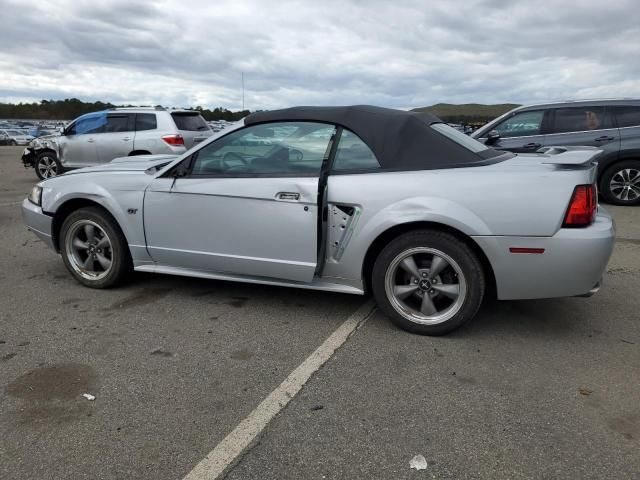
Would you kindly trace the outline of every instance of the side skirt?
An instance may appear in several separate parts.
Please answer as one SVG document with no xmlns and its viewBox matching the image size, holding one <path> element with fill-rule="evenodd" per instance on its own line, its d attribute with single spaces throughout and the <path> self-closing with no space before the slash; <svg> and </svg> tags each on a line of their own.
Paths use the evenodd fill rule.
<svg viewBox="0 0 640 480">
<path fill-rule="evenodd" d="M 184 268 L 164 266 L 155 264 L 136 265 L 134 269 L 136 271 L 202 278 L 246 283 L 259 284 L 288 287 L 344 293 L 362 295 L 364 294 L 363 289 L 352 286 L 329 281 L 326 279 L 316 277 L 309 283 L 290 282 L 262 277 L 256 277 L 230 274 L 206 272 Z"/>
</svg>

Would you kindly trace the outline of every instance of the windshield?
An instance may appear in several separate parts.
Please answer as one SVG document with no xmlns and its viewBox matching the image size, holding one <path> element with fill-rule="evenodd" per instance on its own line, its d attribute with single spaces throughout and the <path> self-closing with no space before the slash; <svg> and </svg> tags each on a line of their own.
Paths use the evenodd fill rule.
<svg viewBox="0 0 640 480">
<path fill-rule="evenodd" d="M 430 125 L 433 129 L 474 153 L 478 153 L 489 149 L 488 147 L 467 135 L 448 125 L 443 123 L 437 123 Z"/>
<path fill-rule="evenodd" d="M 10 135 L 17 136 L 22 136 L 25 134 L 16 130 L 7 130 L 6 133 Z"/>
</svg>

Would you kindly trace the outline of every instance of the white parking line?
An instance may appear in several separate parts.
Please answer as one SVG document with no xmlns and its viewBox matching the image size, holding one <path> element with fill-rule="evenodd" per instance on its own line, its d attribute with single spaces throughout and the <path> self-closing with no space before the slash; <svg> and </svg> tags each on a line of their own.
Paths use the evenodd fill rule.
<svg viewBox="0 0 640 480">
<path fill-rule="evenodd" d="M 342 346 L 349 337 L 369 316 L 373 309 L 373 302 L 368 300 L 342 324 L 301 364 L 274 390 L 230 433 L 200 462 L 193 469 L 183 480 L 214 480 L 221 475 L 268 424 L 288 403 L 300 390 L 313 374 L 327 362 L 338 348 Z"/>
<path fill-rule="evenodd" d="M 17 202 L 4 203 L 0 204 L 0 207 L 10 206 L 17 205 L 23 204 L 22 203 L 22 201 L 15 201 Z"/>
</svg>

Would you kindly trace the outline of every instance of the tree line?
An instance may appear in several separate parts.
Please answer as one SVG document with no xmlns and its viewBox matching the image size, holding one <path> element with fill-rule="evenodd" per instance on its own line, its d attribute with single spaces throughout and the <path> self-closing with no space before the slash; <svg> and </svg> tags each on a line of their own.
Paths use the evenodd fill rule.
<svg viewBox="0 0 640 480">
<path fill-rule="evenodd" d="M 116 107 L 134 107 L 134 105 L 116 105 L 99 101 L 93 102 L 84 102 L 75 98 L 60 100 L 43 100 L 39 102 L 14 104 L 8 103 L 0 103 L 0 119 L 24 119 L 53 120 L 70 120 L 84 114 Z M 250 110 L 238 111 L 233 111 L 219 107 L 212 110 L 198 106 L 190 109 L 198 111 L 207 121 L 218 120 L 236 121 L 249 114 Z"/>
</svg>

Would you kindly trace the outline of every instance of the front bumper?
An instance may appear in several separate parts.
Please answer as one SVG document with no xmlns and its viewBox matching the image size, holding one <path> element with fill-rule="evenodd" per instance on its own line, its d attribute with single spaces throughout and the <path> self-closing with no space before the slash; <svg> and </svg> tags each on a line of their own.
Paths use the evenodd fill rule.
<svg viewBox="0 0 640 480">
<path fill-rule="evenodd" d="M 52 235 L 53 218 L 50 216 L 43 213 L 41 207 L 37 206 L 27 199 L 25 199 L 22 204 L 22 213 L 24 222 L 28 229 L 32 231 L 49 247 L 55 250 Z"/>
<path fill-rule="evenodd" d="M 595 222 L 590 227 L 571 229 L 561 228 L 553 237 L 517 237 L 511 236 L 473 237 L 488 257 L 495 274 L 498 298 L 504 300 L 582 296 L 595 293 L 596 289 L 600 284 L 615 243 L 615 226 L 610 214 L 600 206 Z M 510 247 L 521 247 L 545 249 L 543 254 L 510 253 Z"/>
<path fill-rule="evenodd" d="M 25 148 L 21 157 L 21 160 L 25 168 L 32 167 L 36 166 L 35 165 L 35 160 L 36 154 L 34 149 L 28 147 L 26 148 Z"/>
</svg>

